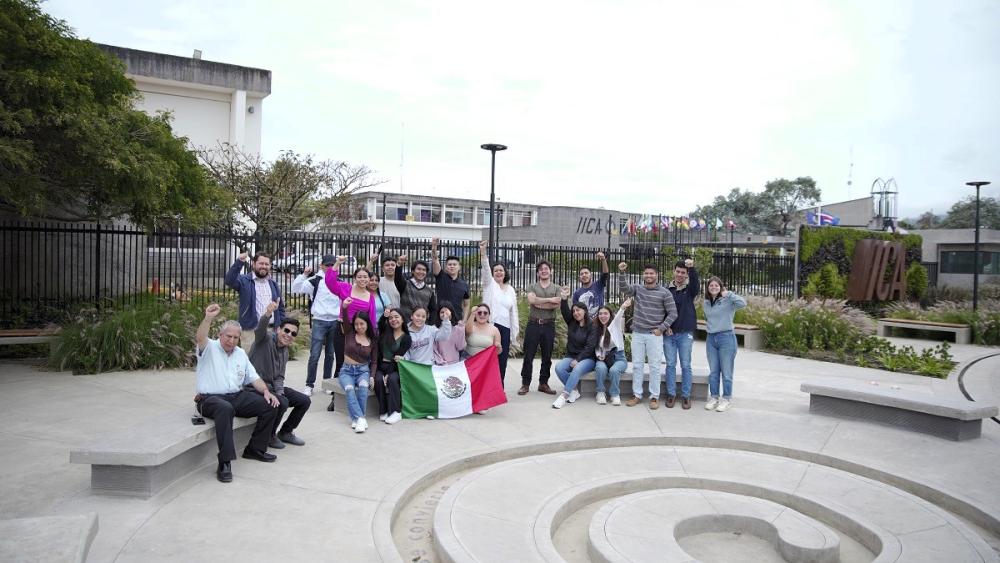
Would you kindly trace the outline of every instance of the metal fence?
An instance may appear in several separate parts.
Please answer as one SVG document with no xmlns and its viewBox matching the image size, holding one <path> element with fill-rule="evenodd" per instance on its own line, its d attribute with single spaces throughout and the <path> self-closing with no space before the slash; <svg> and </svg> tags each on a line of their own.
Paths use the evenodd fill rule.
<svg viewBox="0 0 1000 563">
<path fill-rule="evenodd" d="M 5 258 L 0 273 L 0 328 L 21 328 L 61 322 L 67 314 L 81 307 L 127 306 L 150 300 L 189 300 L 199 304 L 236 298 L 235 292 L 224 285 L 224 276 L 241 252 L 228 233 L 147 232 L 129 225 L 22 223 L 0 223 L 0 248 Z M 520 291 L 536 280 L 535 265 L 544 259 L 552 265 L 554 284 L 575 286 L 579 269 L 585 265 L 600 273 L 597 252 L 605 252 L 611 272 L 608 292 L 614 302 L 618 296 L 617 263 L 628 263 L 627 282 L 639 283 L 644 265 L 656 265 L 664 282 L 670 277 L 674 259 L 688 257 L 693 247 L 682 248 L 679 255 L 672 240 L 669 245 L 645 243 L 610 249 L 512 244 L 497 245 L 492 256 L 509 268 L 512 285 Z M 272 256 L 272 276 L 278 282 L 289 308 L 306 308 L 309 296 L 289 294 L 292 281 L 306 265 L 316 267 L 325 253 L 349 256 L 339 274 L 346 279 L 381 249 L 381 257 L 405 255 L 410 265 L 417 260 L 430 260 L 430 241 L 310 232 L 294 232 L 260 239 L 247 251 L 266 251 Z M 794 257 L 715 251 L 710 266 L 698 264 L 704 280 L 708 274 L 720 275 L 735 292 L 792 297 Z M 481 263 L 477 241 L 441 241 L 439 257 L 456 256 L 462 263 L 462 276 L 469 280 L 473 292 L 481 291 Z"/>
</svg>

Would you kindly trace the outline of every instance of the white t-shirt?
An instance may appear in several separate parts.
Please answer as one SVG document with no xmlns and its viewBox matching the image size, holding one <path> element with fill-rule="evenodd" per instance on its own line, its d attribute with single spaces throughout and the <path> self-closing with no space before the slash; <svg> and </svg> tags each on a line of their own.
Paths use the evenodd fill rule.
<svg viewBox="0 0 1000 563">
<path fill-rule="evenodd" d="M 259 378 L 257 373 L 245 351 L 237 346 L 232 353 L 227 354 L 217 339 L 209 339 L 203 351 L 196 348 L 197 363 L 196 376 L 196 392 L 203 394 L 223 394 L 239 392 L 243 386 L 251 384 Z"/>
</svg>

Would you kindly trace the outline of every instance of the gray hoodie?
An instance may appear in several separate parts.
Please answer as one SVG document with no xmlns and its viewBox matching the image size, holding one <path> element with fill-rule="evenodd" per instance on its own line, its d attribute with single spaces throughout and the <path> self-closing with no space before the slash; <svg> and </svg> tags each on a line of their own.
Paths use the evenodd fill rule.
<svg viewBox="0 0 1000 563">
<path fill-rule="evenodd" d="M 452 328 L 451 322 L 447 320 L 442 320 L 440 329 L 430 324 L 425 324 L 419 331 L 415 331 L 411 323 L 407 326 L 411 340 L 411 346 L 405 355 L 405 359 L 418 363 L 429 365 L 433 365 L 433 341 L 444 341 L 448 340 L 451 334 Z"/>
</svg>

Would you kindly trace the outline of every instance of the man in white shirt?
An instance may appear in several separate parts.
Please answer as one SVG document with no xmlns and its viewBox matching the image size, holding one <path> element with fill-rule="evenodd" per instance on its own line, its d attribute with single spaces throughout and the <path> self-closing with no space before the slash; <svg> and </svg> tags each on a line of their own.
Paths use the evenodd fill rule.
<svg viewBox="0 0 1000 563">
<path fill-rule="evenodd" d="M 320 355 L 326 350 L 323 368 L 323 380 L 338 376 L 344 361 L 343 335 L 340 328 L 340 299 L 329 290 L 324 280 L 325 271 L 336 263 L 336 255 L 326 255 L 322 257 L 321 272 L 313 275 L 312 266 L 307 266 L 302 273 L 293 280 L 290 292 L 312 296 L 312 305 L 310 310 L 311 318 L 311 333 L 310 354 L 308 362 L 305 395 L 311 396 L 313 392 Z M 336 360 L 336 370 L 334 370 L 334 360 Z"/>
<path fill-rule="evenodd" d="M 225 322 L 220 329 L 219 340 L 208 339 L 208 333 L 213 320 L 221 312 L 218 304 L 210 304 L 205 311 L 205 317 L 196 331 L 197 355 L 196 387 L 197 393 L 195 398 L 200 414 L 214 420 L 217 442 L 219 447 L 217 477 L 220 482 L 232 482 L 231 462 L 236 456 L 233 435 L 233 418 L 237 416 L 257 419 L 251 438 L 241 457 L 268 462 L 275 462 L 276 456 L 266 452 L 278 412 L 279 400 L 271 394 L 263 380 L 259 378 L 245 351 L 239 347 L 241 334 L 240 323 L 232 320 Z M 254 390 L 244 389 L 249 384 Z"/>
</svg>

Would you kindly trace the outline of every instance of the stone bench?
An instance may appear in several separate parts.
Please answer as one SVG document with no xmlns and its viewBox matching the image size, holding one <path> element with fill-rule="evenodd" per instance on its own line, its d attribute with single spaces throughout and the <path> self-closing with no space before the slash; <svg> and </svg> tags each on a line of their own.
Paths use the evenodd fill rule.
<svg viewBox="0 0 1000 563">
<path fill-rule="evenodd" d="M 882 423 L 957 441 L 973 439 L 980 437 L 982 419 L 997 416 L 999 407 L 948 397 L 943 397 L 859 381 L 830 378 L 815 378 L 801 384 L 800 390 L 810 394 L 810 413 Z"/>
<path fill-rule="evenodd" d="M 955 344 L 971 344 L 972 340 L 972 331 L 969 325 L 905 319 L 881 318 L 877 322 L 877 334 L 880 336 L 890 336 L 892 328 L 897 328 L 917 330 L 933 332 L 946 332 L 954 334 Z"/>
<path fill-rule="evenodd" d="M 694 400 L 707 401 L 709 393 L 708 384 L 708 368 L 697 366 L 692 366 L 692 387 L 691 398 Z M 580 393 L 586 397 L 596 394 L 596 377 L 595 372 L 590 372 L 582 377 L 578 386 Z M 632 393 L 633 367 L 631 362 L 620 378 L 620 391 L 622 397 L 630 397 Z M 647 363 L 644 367 L 644 376 L 643 385 L 644 393 L 648 393 L 649 383 L 649 367 Z M 680 394 L 681 376 L 678 364 L 676 377 L 678 397 Z M 661 394 L 665 394 L 665 369 L 661 374 Z M 553 375 L 549 382 L 559 385 L 557 376 Z M 608 384 L 606 381 L 606 389 Z"/>
<path fill-rule="evenodd" d="M 71 563 L 81 563 L 86 561 L 89 550 L 98 530 L 98 517 L 97 512 L 73 516 L 53 516 L 13 519 L 0 521 L 0 561 Z"/>
<path fill-rule="evenodd" d="M 335 409 L 346 414 L 348 411 L 346 397 L 342 386 L 337 378 L 323 379 L 321 386 L 324 391 L 332 392 L 332 400 L 334 401 Z M 374 388 L 370 388 L 365 407 L 365 411 L 366 417 L 378 417 L 378 402 L 374 392 Z"/>
<path fill-rule="evenodd" d="M 740 341 L 740 337 L 742 337 L 742 343 L 744 348 L 750 350 L 759 350 L 763 348 L 763 334 L 759 327 L 754 325 L 738 324 L 734 324 L 734 333 L 736 334 L 738 344 Z M 705 320 L 698 320 L 698 331 L 707 333 L 707 325 Z"/>
<path fill-rule="evenodd" d="M 216 462 L 218 452 L 213 419 L 205 418 L 205 425 L 193 425 L 190 418 L 196 412 L 193 405 L 156 416 L 132 427 L 104 436 L 85 446 L 70 451 L 70 463 L 91 464 L 91 488 L 96 493 L 150 498 L 174 482 L 195 470 Z M 238 450 L 250 437 L 257 419 L 235 417 L 234 422 L 234 440 Z"/>
</svg>

